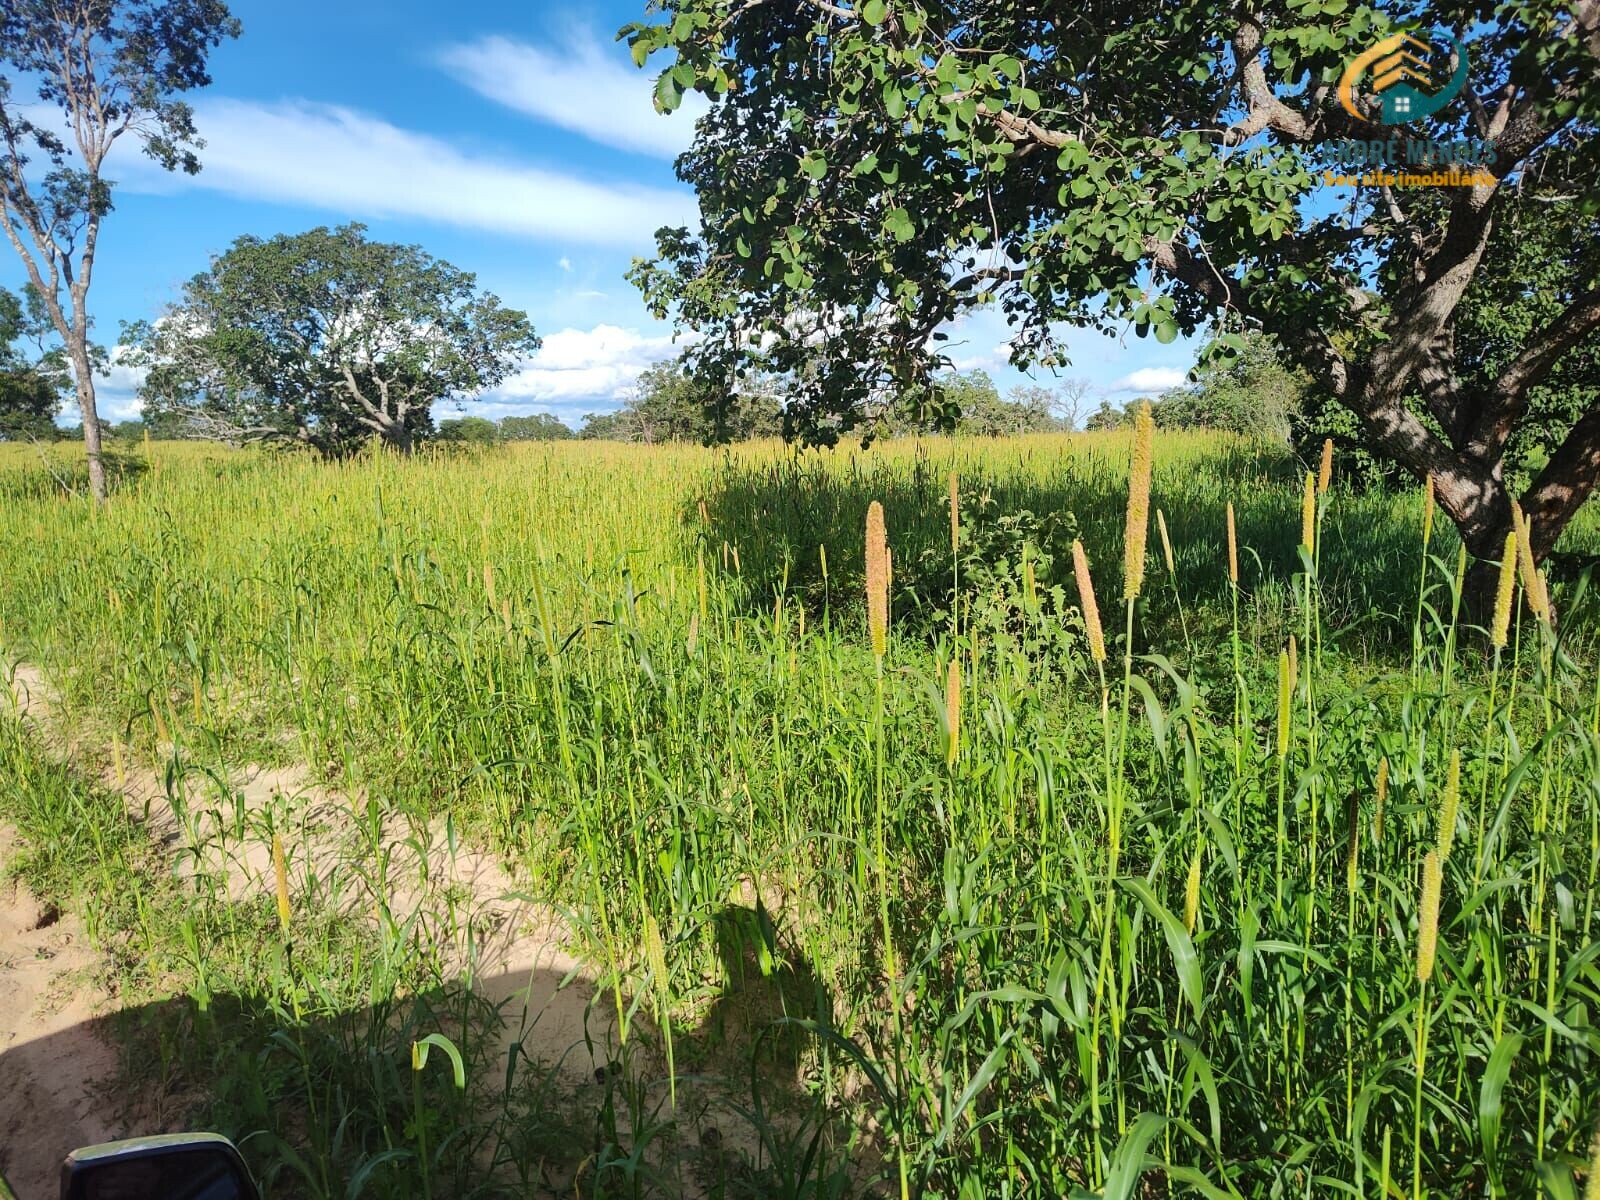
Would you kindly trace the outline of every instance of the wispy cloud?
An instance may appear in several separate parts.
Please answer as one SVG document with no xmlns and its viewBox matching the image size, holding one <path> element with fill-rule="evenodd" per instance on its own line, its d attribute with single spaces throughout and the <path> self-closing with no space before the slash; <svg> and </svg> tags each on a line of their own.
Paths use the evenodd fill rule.
<svg viewBox="0 0 1600 1200">
<path fill-rule="evenodd" d="M 438 62 L 458 80 L 490 100 L 600 143 L 643 154 L 671 159 L 687 147 L 692 138 L 694 120 L 707 109 L 705 98 L 691 94 L 670 117 L 657 113 L 653 106 L 654 72 L 635 68 L 624 45 L 601 43 L 590 31 L 572 30 L 559 45 L 540 45 L 496 35 L 444 48 Z"/>
<path fill-rule="evenodd" d="M 197 105 L 197 125 L 207 140 L 203 172 L 186 182 L 125 161 L 121 169 L 131 186 L 154 190 L 193 185 L 251 199 L 307 205 L 350 218 L 409 217 L 530 238 L 636 247 L 647 245 L 654 230 L 665 224 L 697 224 L 693 197 L 685 190 L 598 183 L 531 164 L 465 153 L 439 139 L 415 132 L 348 108 L 298 101 L 271 104 L 212 98 Z"/>
</svg>

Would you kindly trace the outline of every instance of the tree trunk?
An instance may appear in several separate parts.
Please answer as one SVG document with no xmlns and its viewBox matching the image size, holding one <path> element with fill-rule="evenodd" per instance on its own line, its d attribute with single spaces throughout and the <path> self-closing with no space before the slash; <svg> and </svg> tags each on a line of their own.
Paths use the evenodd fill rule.
<svg viewBox="0 0 1600 1200">
<path fill-rule="evenodd" d="M 396 422 L 391 420 L 384 423 L 382 430 L 382 435 L 385 441 L 402 456 L 409 456 L 413 449 L 413 439 L 411 431 L 407 428 L 403 422 Z"/>
<path fill-rule="evenodd" d="M 90 492 L 95 502 L 105 502 L 108 492 L 102 453 L 102 441 L 93 376 L 93 369 L 88 355 L 86 330 L 80 325 L 69 342 L 69 350 L 74 372 L 76 397 L 83 424 L 83 433 L 87 460 Z"/>
</svg>

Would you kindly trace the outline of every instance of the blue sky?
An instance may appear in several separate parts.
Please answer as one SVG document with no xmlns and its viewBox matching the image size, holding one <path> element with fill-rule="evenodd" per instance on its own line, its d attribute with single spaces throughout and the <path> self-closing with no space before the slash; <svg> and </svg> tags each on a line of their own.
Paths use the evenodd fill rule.
<svg viewBox="0 0 1600 1200">
<path fill-rule="evenodd" d="M 644 3 L 422 3 L 415 0 L 235 0 L 245 33 L 214 55 L 212 87 L 194 96 L 198 125 L 208 143 L 199 177 L 167 176 L 127 145 L 112 161 L 116 210 L 106 222 L 91 297 L 97 340 L 113 343 L 119 322 L 155 316 L 185 281 L 240 234 L 268 235 L 357 219 L 381 239 L 415 243 L 467 270 L 509 303 L 528 312 L 545 345 L 509 382 L 469 408 L 488 416 L 546 411 L 577 426 L 585 413 L 614 408 L 643 367 L 676 352 L 670 326 L 652 320 L 623 276 L 633 256 L 651 252 L 655 227 L 693 222 L 693 193 L 673 177 L 672 158 L 691 139 L 691 106 L 668 118 L 653 113 L 650 75 L 635 69 L 615 30 L 642 13 Z M 1192 364 L 1194 347 L 1084 332 L 1069 339 L 1073 362 L 1060 374 L 1089 382 L 1091 396 L 1120 400 L 1175 384 Z M 986 311 L 950 330 L 956 365 L 988 369 L 1003 389 L 1026 380 L 1005 363 L 1006 326 L 1000 314 Z M 116 420 L 137 414 L 132 372 L 115 366 L 101 383 L 103 415 Z M 19 261 L 0 257 L 0 283 L 15 289 L 24 281 Z"/>
</svg>

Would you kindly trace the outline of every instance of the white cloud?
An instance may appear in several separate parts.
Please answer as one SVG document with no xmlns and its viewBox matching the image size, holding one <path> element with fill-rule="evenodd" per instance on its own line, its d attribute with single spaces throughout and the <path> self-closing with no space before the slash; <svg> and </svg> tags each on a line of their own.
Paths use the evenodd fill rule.
<svg viewBox="0 0 1600 1200">
<path fill-rule="evenodd" d="M 97 394 L 102 391 L 121 393 L 134 393 L 142 386 L 148 372 L 145 368 L 129 366 L 124 360 L 130 352 L 130 348 L 121 344 L 114 344 L 109 351 L 109 360 L 103 370 L 95 373 L 94 381 Z"/>
<path fill-rule="evenodd" d="M 650 335 L 603 323 L 587 331 L 569 328 L 546 336 L 540 349 L 521 369 L 499 387 L 481 398 L 490 406 L 515 411 L 566 411 L 578 413 L 615 406 L 634 384 L 640 372 L 653 363 L 675 356 L 686 342 L 681 336 L 675 344 L 670 335 Z"/>
<path fill-rule="evenodd" d="M 203 171 L 188 182 L 127 162 L 122 169 L 137 186 L 162 190 L 174 186 L 199 186 L 248 198 L 301 204 L 326 209 L 348 218 L 411 217 L 525 237 L 630 246 L 646 244 L 655 229 L 666 224 L 698 224 L 690 192 L 635 185 L 597 183 L 530 164 L 467 154 L 439 139 L 410 131 L 348 108 L 298 101 L 268 104 L 212 98 L 197 105 L 197 125 L 207 140 Z"/>
<path fill-rule="evenodd" d="M 1114 392 L 1139 392 L 1144 393 L 1157 392 L 1182 385 L 1187 380 L 1187 371 L 1181 368 L 1161 367 L 1148 367 L 1137 369 L 1115 381 L 1107 390 Z"/>
<path fill-rule="evenodd" d="M 563 255 L 558 261 L 558 265 L 561 270 L 566 273 L 572 272 L 573 266 L 571 259 L 567 256 Z"/>
<path fill-rule="evenodd" d="M 604 144 L 652 156 L 673 158 L 692 141 L 694 120 L 708 108 L 705 98 L 691 93 L 675 113 L 663 116 L 653 109 L 654 73 L 634 68 L 624 45 L 602 45 L 590 31 L 572 31 L 560 46 L 542 46 L 497 35 L 446 47 L 439 56 L 440 64 L 461 82 L 492 101 Z"/>
</svg>

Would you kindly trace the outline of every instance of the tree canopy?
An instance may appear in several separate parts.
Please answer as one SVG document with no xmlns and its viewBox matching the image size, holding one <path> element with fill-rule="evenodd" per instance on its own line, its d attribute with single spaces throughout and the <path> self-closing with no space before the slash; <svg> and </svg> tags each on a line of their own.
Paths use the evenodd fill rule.
<svg viewBox="0 0 1600 1200">
<path fill-rule="evenodd" d="M 148 368 L 141 394 L 148 415 L 183 418 L 194 431 L 232 440 L 293 439 L 335 456 L 375 434 L 404 452 L 432 428 L 432 406 L 439 401 L 463 401 L 502 382 L 540 343 L 526 316 L 476 288 L 476 277 L 413 246 L 368 241 L 360 224 L 264 239 L 244 236 L 184 286 L 182 298 L 154 323 L 139 322 L 124 332 L 128 363 Z"/>
<path fill-rule="evenodd" d="M 1476 556 L 1496 558 L 1513 510 L 1503 459 L 1538 387 L 1600 328 L 1600 290 L 1592 271 L 1551 280 L 1549 312 L 1515 338 L 1515 352 L 1474 374 L 1457 359 L 1463 299 L 1550 196 L 1587 191 L 1595 176 L 1600 90 L 1600 0 L 1361 3 L 1350 0 L 1282 0 L 1244 7 L 1205 0 L 1165 4 L 1096 0 L 1069 9 L 1028 0 L 858 0 L 662 0 L 659 14 L 624 30 L 641 65 L 657 52 L 671 57 L 656 86 L 659 106 L 670 111 L 691 88 L 713 100 L 677 170 L 699 193 L 702 229 L 662 229 L 656 258 L 633 272 L 651 306 L 700 332 L 693 359 L 709 375 L 734 374 L 755 355 L 780 365 L 820 342 L 831 351 L 825 368 L 803 378 L 788 407 L 802 435 L 851 427 L 897 396 L 922 394 L 941 365 L 940 328 L 970 310 L 994 305 L 1010 320 L 1015 364 L 1060 362 L 1063 327 L 1132 328 L 1165 342 L 1217 322 L 1216 355 L 1239 353 L 1250 329 L 1272 334 L 1319 388 L 1353 415 L 1364 443 L 1418 477 L 1427 475 Z M 1351 60 L 1397 30 L 1453 33 L 1470 62 L 1467 87 L 1437 114 L 1405 130 L 1383 126 L 1377 99 L 1353 91 L 1344 105 L 1338 83 Z M 1532 521 L 1534 554 L 1544 556 L 1600 476 L 1600 403 L 1592 395 L 1574 419 L 1552 430 L 1548 461 L 1519 496 Z M 1479 164 L 1466 187 L 1425 173 L 1420 185 L 1328 186 L 1326 170 L 1359 147 L 1396 170 L 1430 137 L 1429 156 L 1468 154 Z"/>
<path fill-rule="evenodd" d="M 101 424 L 97 415 L 88 303 L 102 220 L 112 209 L 112 184 L 101 172 L 113 145 L 130 134 L 162 168 L 197 173 L 200 142 L 183 93 L 209 84 L 208 52 L 241 30 L 223 0 L 9 0 L 0 10 L 0 228 L 23 263 L 27 277 L 61 342 L 74 380 L 88 462 L 90 490 L 98 500 L 106 496 L 106 479 L 100 456 Z M 13 93 L 17 87 L 32 88 L 33 99 Z"/>
<path fill-rule="evenodd" d="M 56 413 L 61 407 L 61 375 L 56 361 L 47 354 L 36 358 L 17 345 L 37 327 L 37 314 L 30 316 L 28 307 L 11 292 L 0 287 L 0 442 L 18 442 L 27 438 L 51 438 L 56 428 Z"/>
</svg>

